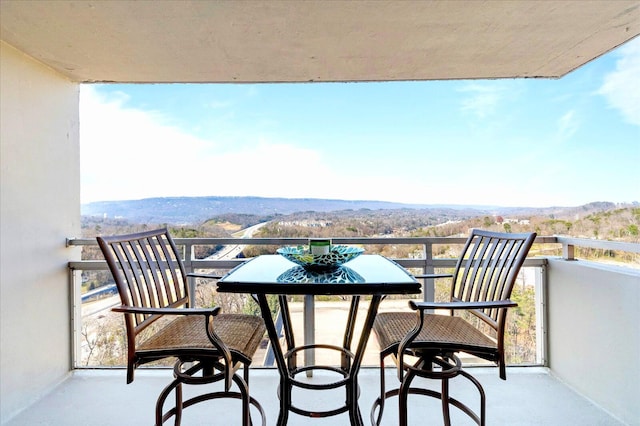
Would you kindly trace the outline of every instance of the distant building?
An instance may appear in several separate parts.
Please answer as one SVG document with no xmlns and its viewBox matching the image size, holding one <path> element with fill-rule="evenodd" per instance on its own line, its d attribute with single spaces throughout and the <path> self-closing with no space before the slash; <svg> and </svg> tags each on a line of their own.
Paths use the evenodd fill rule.
<svg viewBox="0 0 640 426">
<path fill-rule="evenodd" d="M 527 219 L 507 218 L 503 218 L 499 216 L 497 217 L 496 218 L 496 222 L 497 224 L 506 223 L 512 224 L 529 225 L 531 220 Z"/>
</svg>

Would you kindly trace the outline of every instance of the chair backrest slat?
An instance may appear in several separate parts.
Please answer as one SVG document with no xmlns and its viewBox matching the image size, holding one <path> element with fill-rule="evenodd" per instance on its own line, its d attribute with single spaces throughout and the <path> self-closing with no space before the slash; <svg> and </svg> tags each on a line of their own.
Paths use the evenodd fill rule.
<svg viewBox="0 0 640 426">
<path fill-rule="evenodd" d="M 155 296 L 154 304 L 158 307 L 162 307 L 166 306 L 172 302 L 171 298 L 167 296 L 171 294 L 170 285 L 172 281 L 168 279 L 166 274 L 170 272 L 165 270 L 168 268 L 163 263 L 164 249 L 161 254 L 157 247 L 162 247 L 163 242 L 160 239 L 160 237 L 154 237 L 147 240 L 148 247 L 143 245 L 150 267 L 150 272 L 153 277 L 153 285 Z"/>
<path fill-rule="evenodd" d="M 154 242 L 143 239 L 131 242 L 131 250 L 134 254 L 136 261 L 133 268 L 137 267 L 136 279 L 139 280 L 138 287 L 144 295 L 143 304 L 146 307 L 158 308 L 160 305 L 157 295 L 157 291 L 154 287 L 155 277 L 154 271 L 156 270 L 153 260 L 150 256 L 147 247 L 147 243 L 152 244 Z"/>
<path fill-rule="evenodd" d="M 493 240 L 493 249 L 490 255 L 492 259 L 492 278 L 490 282 L 486 287 L 486 290 L 481 300 L 498 300 L 501 296 L 501 286 L 504 281 L 506 271 L 509 267 L 509 258 L 512 246 L 510 241 L 504 240 L 497 240 Z"/>
<path fill-rule="evenodd" d="M 514 240 L 508 240 L 503 239 L 495 241 L 496 249 L 492 255 L 494 259 L 494 264 L 493 279 L 491 283 L 487 288 L 485 296 L 482 300 L 487 301 L 491 301 L 504 300 L 509 298 L 511 294 L 504 294 L 505 286 L 508 281 L 508 274 L 513 265 L 514 258 L 513 256 Z M 497 309 L 484 310 L 488 316 L 496 321 L 499 310 Z"/>
<path fill-rule="evenodd" d="M 163 269 L 158 257 L 157 250 L 157 237 L 147 239 L 147 244 L 141 246 L 149 265 L 149 272 L 151 275 L 151 281 L 148 287 L 153 290 L 154 297 L 152 304 L 156 307 L 161 307 L 166 306 L 167 302 L 165 295 L 168 283 L 163 279 L 163 275 L 162 273 Z"/>
<path fill-rule="evenodd" d="M 500 253 L 504 250 L 506 244 L 503 244 L 499 241 L 493 241 L 492 252 L 486 259 L 488 276 L 486 277 L 487 285 L 482 286 L 478 286 L 475 300 L 492 300 L 495 291 L 499 280 L 501 268 L 500 264 L 502 260 L 500 257 Z"/>
<path fill-rule="evenodd" d="M 141 288 L 137 272 L 135 271 L 136 263 L 132 257 L 131 243 L 125 241 L 123 242 L 114 242 L 110 245 L 111 249 L 115 255 L 120 269 L 124 275 L 124 281 L 121 286 L 121 277 L 112 270 L 121 298 L 122 304 L 126 306 L 136 306 L 138 307 L 145 306 L 144 300 L 145 296 Z M 134 322 L 136 325 L 144 320 L 144 316 L 137 315 Z"/>
<path fill-rule="evenodd" d="M 518 273 L 535 238 L 536 233 L 518 234 L 512 234 L 483 231 L 474 229 L 466 243 L 454 271 L 451 295 L 451 300 L 455 300 L 471 302 L 509 300 Z M 470 311 L 495 329 L 498 325 L 500 309 L 492 309 L 476 310 Z"/>
<path fill-rule="evenodd" d="M 156 250 L 159 246 L 163 251 L 163 256 L 158 257 L 161 265 L 160 270 L 166 273 L 164 277 L 166 295 L 168 304 L 171 305 L 185 298 L 186 296 L 185 273 L 183 265 L 180 259 L 178 250 L 173 241 L 166 238 L 166 236 L 157 237 L 162 240 L 162 243 L 152 247 Z M 171 283 L 180 283 L 180 285 L 171 285 Z"/>
<path fill-rule="evenodd" d="M 484 244 L 477 244 L 482 246 L 477 261 L 477 267 L 476 274 L 473 280 L 470 281 L 468 301 L 477 301 L 482 300 L 482 295 L 487 293 L 484 291 L 490 287 L 495 270 L 495 259 L 492 254 L 495 253 L 497 246 L 491 239 L 483 239 Z"/>
</svg>

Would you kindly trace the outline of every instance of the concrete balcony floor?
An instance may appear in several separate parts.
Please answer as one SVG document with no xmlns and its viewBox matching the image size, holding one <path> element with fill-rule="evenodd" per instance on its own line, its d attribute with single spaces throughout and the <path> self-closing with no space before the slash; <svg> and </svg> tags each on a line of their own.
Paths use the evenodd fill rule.
<svg viewBox="0 0 640 426">
<path fill-rule="evenodd" d="M 172 370 L 143 370 L 136 371 L 136 380 L 130 385 L 125 384 L 125 370 L 76 370 L 73 375 L 36 403 L 8 422 L 8 426 L 64 425 L 71 426 L 152 425 L 155 401 L 160 391 L 171 379 Z M 508 370 L 506 382 L 499 379 L 497 369 L 481 367 L 470 370 L 484 386 L 487 396 L 487 425 L 580 425 L 584 426 L 607 425 L 622 425 L 619 421 L 557 380 L 547 369 L 535 367 L 513 367 Z M 239 401 L 231 399 L 204 402 L 188 408 L 184 413 L 182 424 L 186 426 L 205 425 L 239 425 Z M 278 375 L 276 369 L 251 369 L 251 393 L 264 407 L 267 417 L 267 425 L 275 425 L 278 414 L 278 401 L 277 397 Z M 294 390 L 294 403 L 301 407 L 320 410 L 336 408 L 344 398 L 344 390 L 338 389 L 329 391 L 314 391 Z M 439 401 L 431 398 L 414 396 L 410 401 L 410 425 L 442 424 Z M 379 391 L 379 373 L 377 368 L 366 367 L 361 370 L 360 379 L 361 396 L 359 400 L 365 424 L 369 424 L 370 408 Z M 313 419 L 290 413 L 288 425 L 349 425 L 347 413 L 328 418 Z M 478 403 L 478 395 L 464 379 L 458 378 L 451 382 L 451 395 L 476 408 Z M 397 425 L 397 398 L 388 400 L 382 425 Z M 452 407 L 453 425 L 475 424 Z M 386 368 L 388 386 L 396 386 L 395 369 Z M 310 380 L 318 381 L 330 378 L 328 372 L 316 371 Z M 185 386 L 185 397 L 202 391 L 203 387 Z M 259 418 L 253 413 L 254 422 Z"/>
</svg>

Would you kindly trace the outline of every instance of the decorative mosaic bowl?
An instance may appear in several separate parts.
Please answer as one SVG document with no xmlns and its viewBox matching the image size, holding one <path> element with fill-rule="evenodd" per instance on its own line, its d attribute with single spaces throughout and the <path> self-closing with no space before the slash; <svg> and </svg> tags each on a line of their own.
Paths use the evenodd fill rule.
<svg viewBox="0 0 640 426">
<path fill-rule="evenodd" d="M 285 247 L 277 249 L 277 253 L 283 256 L 289 260 L 309 270 L 329 270 L 334 269 L 355 258 L 364 252 L 362 248 L 339 245 L 333 246 L 328 254 L 314 255 L 309 252 L 308 247 L 303 246 L 291 247 Z"/>
<path fill-rule="evenodd" d="M 303 284 L 330 283 L 336 284 L 351 283 L 364 283 L 364 278 L 347 266 L 343 266 L 338 268 L 324 271 L 310 270 L 301 266 L 295 266 L 281 274 L 277 279 L 278 282 L 286 283 Z"/>
</svg>

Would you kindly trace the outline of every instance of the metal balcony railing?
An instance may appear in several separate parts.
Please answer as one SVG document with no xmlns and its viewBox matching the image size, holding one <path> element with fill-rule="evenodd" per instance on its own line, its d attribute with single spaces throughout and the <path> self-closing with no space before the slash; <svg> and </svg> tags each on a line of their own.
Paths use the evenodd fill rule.
<svg viewBox="0 0 640 426">
<path fill-rule="evenodd" d="M 575 260 L 576 247 L 584 247 L 626 252 L 635 254 L 640 253 L 640 244 L 550 236 L 538 236 L 523 269 L 534 272 L 536 333 L 536 365 L 546 365 L 547 360 L 546 292 L 547 285 L 546 278 L 547 253 L 550 244 L 555 256 L 561 255 L 565 260 Z M 409 246 L 413 248 L 411 257 L 392 259 L 416 275 L 435 273 L 436 269 L 454 268 L 456 257 L 436 257 L 433 253 L 442 253 L 437 247 L 463 245 L 467 237 L 394 237 L 392 238 L 332 238 L 333 244 L 357 245 L 362 246 L 370 253 L 379 252 L 381 247 Z M 227 257 L 218 258 L 214 255 L 204 259 L 197 258 L 195 254 L 198 246 L 213 246 L 226 248 L 217 252 L 231 253 L 232 257 L 248 246 L 267 246 L 276 247 L 308 244 L 308 238 L 176 238 L 175 242 L 179 247 L 183 247 L 183 260 L 188 270 L 213 271 L 217 274 L 222 274 L 247 260 L 243 258 Z M 80 285 L 82 271 L 93 271 L 108 270 L 105 260 L 82 260 L 69 262 L 70 284 L 74 294 L 73 307 L 71 314 L 74 326 L 75 357 L 74 366 L 78 366 L 81 345 L 79 335 L 82 325 Z M 305 317 L 304 334 L 314 335 L 313 318 L 314 301 L 311 296 L 305 299 Z M 423 291 L 422 298 L 427 301 L 434 301 L 435 283 L 433 279 L 423 279 Z M 67 239 L 67 245 L 76 247 L 97 246 L 95 238 Z M 190 284 L 195 289 L 195 279 Z"/>
</svg>

